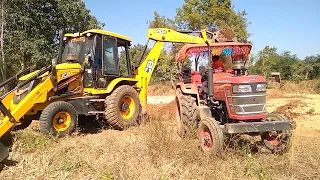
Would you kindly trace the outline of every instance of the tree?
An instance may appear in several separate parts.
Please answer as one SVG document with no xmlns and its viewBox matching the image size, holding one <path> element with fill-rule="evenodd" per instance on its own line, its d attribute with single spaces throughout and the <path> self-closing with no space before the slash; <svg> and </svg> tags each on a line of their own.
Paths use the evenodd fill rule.
<svg viewBox="0 0 320 180">
<path fill-rule="evenodd" d="M 229 27 L 233 29 L 239 42 L 247 42 L 250 35 L 247 30 L 247 27 L 249 23 L 246 17 L 247 14 L 245 10 L 240 12 L 234 12 L 234 5 L 232 5 L 231 0 L 195 0 L 191 1 L 189 0 L 185 0 L 185 2 L 181 8 L 177 8 L 177 14 L 175 17 L 175 19 L 181 29 L 185 29 L 198 30 L 202 28 L 207 28 L 212 31 L 219 30 L 221 28 L 225 28 Z"/>
<path fill-rule="evenodd" d="M 307 71 L 308 69 L 307 73 L 308 72 L 306 76 L 308 76 L 309 79 L 320 78 L 320 54 L 316 54 L 318 55 L 307 56 L 304 60 L 303 62 L 307 65 Z"/>
<path fill-rule="evenodd" d="M 58 49 L 58 32 L 62 29 L 70 33 L 81 31 L 92 28 L 99 28 L 103 26 L 95 17 L 90 15 L 90 11 L 85 6 L 84 2 L 80 0 L 67 0 L 69 1 L 60 0 L 24 1 L 26 0 L 11 0 L 6 3 L 7 10 L 6 23 L 7 21 L 4 41 L 5 42 L 4 50 L 7 55 L 5 60 L 7 63 L 7 76 L 11 76 L 18 71 L 24 68 L 35 65 L 41 67 L 50 63 L 52 58 L 56 57 Z"/>
<path fill-rule="evenodd" d="M 303 71 L 301 71 L 304 64 L 305 63 L 301 62 L 297 56 L 298 55 L 293 54 L 292 55 L 290 51 L 285 51 L 279 55 L 280 59 L 277 66 L 277 71 L 281 72 L 283 80 L 284 79 L 293 79 L 293 78 L 297 80 L 299 79 L 303 79 L 303 74 L 302 76 Z"/>
<path fill-rule="evenodd" d="M 161 16 L 158 12 L 154 11 L 154 16 L 153 20 L 147 22 L 149 26 L 149 28 L 168 28 L 176 30 L 177 28 L 176 24 L 173 19 L 168 18 L 165 16 Z"/>
<path fill-rule="evenodd" d="M 264 76 L 265 78 L 273 71 L 277 71 L 277 65 L 280 61 L 280 57 L 277 53 L 277 49 L 276 47 L 272 47 L 266 46 L 264 49 L 260 50 L 255 58 L 255 64 L 252 70 L 253 71 Z"/>
<path fill-rule="evenodd" d="M 0 24 L 1 23 L 0 41 L 1 45 L 0 43 L 1 59 L 1 63 L 0 67 L 1 75 L 2 79 L 0 80 L 5 81 L 6 79 L 5 63 L 4 58 L 5 60 L 4 54 L 5 56 L 4 51 L 4 34 L 5 18 L 5 3 L 4 1 L 6 0 L 2 0 L 0 6 L 1 4 L 1 20 Z"/>
</svg>

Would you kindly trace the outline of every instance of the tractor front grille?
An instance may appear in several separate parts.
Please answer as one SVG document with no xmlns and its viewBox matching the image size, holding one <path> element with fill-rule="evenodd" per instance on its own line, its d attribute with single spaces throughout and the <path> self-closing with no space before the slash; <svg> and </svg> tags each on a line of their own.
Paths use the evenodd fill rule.
<svg viewBox="0 0 320 180">
<path fill-rule="evenodd" d="M 253 93 L 249 94 L 239 95 L 239 94 L 231 96 L 228 96 L 228 101 L 231 112 L 233 112 L 238 115 L 258 114 L 265 113 L 266 101 L 266 94 L 264 93 L 251 94 Z"/>
</svg>

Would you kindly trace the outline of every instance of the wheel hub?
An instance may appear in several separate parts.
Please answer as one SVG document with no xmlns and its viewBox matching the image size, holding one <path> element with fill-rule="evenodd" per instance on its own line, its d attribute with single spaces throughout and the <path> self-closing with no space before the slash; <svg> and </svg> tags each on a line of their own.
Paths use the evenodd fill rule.
<svg viewBox="0 0 320 180">
<path fill-rule="evenodd" d="M 123 112 L 128 112 L 129 110 L 129 104 L 125 102 L 125 103 L 122 104 L 121 109 Z"/>
<path fill-rule="evenodd" d="M 59 116 L 58 123 L 59 124 L 60 124 L 64 123 L 64 119 L 60 117 Z"/>
<path fill-rule="evenodd" d="M 269 144 L 276 147 L 277 146 L 281 143 L 280 142 L 277 136 L 279 134 L 275 131 L 272 131 L 272 133 L 271 131 L 266 139 Z"/>
<path fill-rule="evenodd" d="M 204 139 L 204 145 L 207 147 L 211 147 L 212 143 L 211 145 L 211 137 L 209 133 L 208 132 L 204 132 L 203 141 Z"/>
<path fill-rule="evenodd" d="M 65 131 L 70 126 L 71 122 L 71 117 L 69 113 L 67 112 L 59 112 L 54 116 L 53 121 L 53 127 L 58 131 Z"/>
</svg>

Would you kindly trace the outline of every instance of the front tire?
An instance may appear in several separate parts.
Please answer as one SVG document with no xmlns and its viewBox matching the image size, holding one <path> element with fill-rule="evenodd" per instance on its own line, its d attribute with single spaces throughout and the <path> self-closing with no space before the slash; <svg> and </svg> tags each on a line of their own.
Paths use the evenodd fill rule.
<svg viewBox="0 0 320 180">
<path fill-rule="evenodd" d="M 206 117 L 200 121 L 199 128 L 199 139 L 201 147 L 201 148 L 205 153 L 212 154 L 216 154 L 222 151 L 223 149 L 223 134 L 222 130 L 219 125 L 214 118 L 208 117 Z"/>
<path fill-rule="evenodd" d="M 124 85 L 115 89 L 111 94 L 112 95 L 107 96 L 105 100 L 105 113 L 104 113 L 106 121 L 115 129 L 119 130 L 123 130 L 129 128 L 129 127 L 137 125 L 140 113 L 141 112 L 140 103 L 139 97 L 137 91 L 132 87 L 128 85 Z"/>
<path fill-rule="evenodd" d="M 48 105 L 42 112 L 40 116 L 40 132 L 47 134 L 51 134 L 55 136 L 63 136 L 72 134 L 76 129 L 76 128 L 78 121 L 78 116 L 75 109 L 73 105 L 67 102 L 57 101 L 59 102 L 54 102 Z"/>
</svg>

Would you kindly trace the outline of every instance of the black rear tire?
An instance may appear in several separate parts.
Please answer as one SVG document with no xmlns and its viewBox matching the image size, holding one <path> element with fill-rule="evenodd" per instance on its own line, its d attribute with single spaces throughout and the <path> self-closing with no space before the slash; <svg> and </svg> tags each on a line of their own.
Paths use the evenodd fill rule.
<svg viewBox="0 0 320 180">
<path fill-rule="evenodd" d="M 194 137 L 196 134 L 196 130 L 198 126 L 198 121 L 196 112 L 197 108 L 196 102 L 194 97 L 186 95 L 180 94 L 180 95 L 177 99 L 179 100 L 178 104 L 180 112 L 180 121 L 181 121 L 179 125 L 179 136 L 184 137 Z"/>
<path fill-rule="evenodd" d="M 39 119 L 40 123 L 40 132 L 47 134 L 50 134 L 56 136 L 62 137 L 66 135 L 70 135 L 71 134 L 76 130 L 78 122 L 78 116 L 76 110 L 73 105 L 67 102 L 59 101 L 58 102 L 54 102 L 48 105 L 42 112 Z"/>
<path fill-rule="evenodd" d="M 122 85 L 115 89 L 110 95 L 106 97 L 105 102 L 105 110 L 104 115 L 107 122 L 115 129 L 120 130 L 124 130 L 132 126 L 134 126 L 138 124 L 139 118 L 141 113 L 141 109 L 140 100 L 137 92 L 132 86 L 126 85 Z"/>
<path fill-rule="evenodd" d="M 199 124 L 199 138 L 201 149 L 206 153 L 211 154 L 215 154 L 221 152 L 223 149 L 224 142 L 222 129 L 220 127 L 216 120 L 213 118 L 207 117 L 203 119 L 202 119 Z"/>
</svg>

